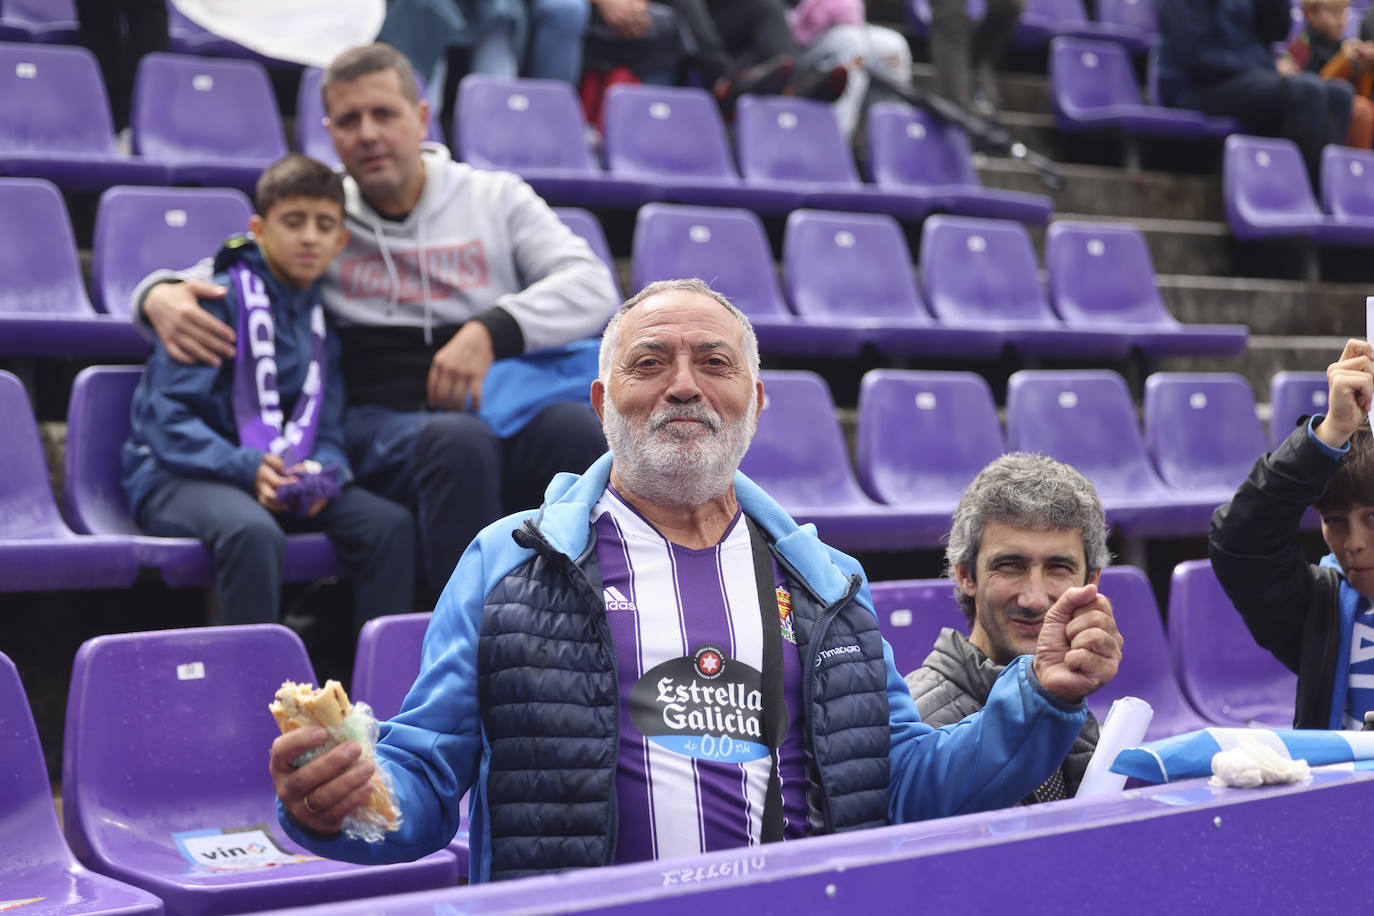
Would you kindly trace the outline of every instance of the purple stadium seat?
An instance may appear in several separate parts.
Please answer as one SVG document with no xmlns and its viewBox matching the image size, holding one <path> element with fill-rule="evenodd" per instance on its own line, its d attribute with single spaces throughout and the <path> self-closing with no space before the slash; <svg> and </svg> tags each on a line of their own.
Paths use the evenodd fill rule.
<svg viewBox="0 0 1374 916">
<path fill-rule="evenodd" d="M 868 110 L 868 168 L 874 183 L 880 188 L 890 191 L 910 189 L 927 196 L 933 209 L 965 216 L 1012 219 L 1043 226 L 1054 209 L 1052 200 L 1044 195 L 982 187 L 973 159 L 968 137 L 960 126 L 943 122 L 930 113 L 904 104 L 879 101 Z"/>
<path fill-rule="evenodd" d="M 123 537 L 84 537 L 74 533 L 61 518 L 55 502 L 39 433 L 24 385 L 12 374 L 0 369 L 0 427 L 10 431 L 0 441 L 0 466 L 6 471 L 0 481 L 0 592 L 63 590 L 78 588 L 124 588 L 134 583 L 139 570 L 132 543 Z"/>
<path fill-rule="evenodd" d="M 79 25 L 73 0 L 4 0 L 0 5 L 0 41 L 23 41 L 70 45 L 74 45 L 77 41 Z"/>
<path fill-rule="evenodd" d="M 254 207 L 241 192 L 233 189 L 141 188 L 122 186 L 108 189 L 101 196 L 96 215 L 92 252 L 91 283 L 96 306 L 103 312 L 120 316 L 128 316 L 130 295 L 142 279 L 155 269 L 189 267 L 213 253 L 227 237 L 246 233 Z"/>
<path fill-rule="evenodd" d="M 579 102 L 570 85 L 563 81 L 504 78 L 472 73 L 463 78 L 460 84 L 453 143 L 456 156 L 476 167 L 511 171 L 520 175 L 549 203 L 580 206 L 633 208 L 659 197 L 655 181 L 608 175 L 601 167 L 588 143 L 588 128 Z"/>
<path fill-rule="evenodd" d="M 782 505 L 799 523 L 814 522 L 823 540 L 843 551 L 900 550 L 922 545 L 923 538 L 916 536 L 915 514 L 873 502 L 862 491 L 854 477 L 831 395 L 825 382 L 812 372 L 762 372 L 766 401 L 759 415 L 757 431 L 740 469 Z"/>
<path fill-rule="evenodd" d="M 1240 615 L 1222 589 L 1208 560 L 1192 560 L 1178 564 L 1171 578 L 1168 615 L 1169 642 L 1180 683 L 1191 704 L 1207 719 L 1219 725 L 1292 728 L 1297 677 L 1253 640 Z"/>
<path fill-rule="evenodd" d="M 1050 300 L 1056 312 L 1070 327 L 1099 327 L 1128 333 L 1133 346 L 1151 357 L 1178 355 L 1229 355 L 1243 353 L 1248 341 L 1248 328 L 1243 325 L 1199 325 L 1179 323 L 1168 311 L 1156 283 L 1153 264 L 1143 234 L 1134 226 L 1122 223 L 1056 221 L 1047 230 L 1045 258 Z"/>
<path fill-rule="evenodd" d="M 1160 39 L 1157 10 L 1154 0 L 1097 0 L 1097 26 L 1102 36 L 1122 44 L 1133 52 L 1139 53 L 1155 47 Z"/>
<path fill-rule="evenodd" d="M 294 131 L 295 149 L 308 156 L 336 168 L 341 164 L 323 121 L 325 116 L 320 88 L 323 72 L 317 67 L 306 67 L 302 71 L 297 94 Z M 426 140 L 439 143 L 445 143 L 436 108 L 432 106 L 428 122 Z M 430 98 L 423 80 L 417 73 L 416 78 L 420 99 Z"/>
<path fill-rule="evenodd" d="M 263 169 L 288 153 L 271 83 L 262 65 L 256 61 L 219 59 L 155 53 L 146 55 L 139 64 L 134 89 L 131 118 L 135 151 L 170 168 L 172 183 L 237 187 L 251 194 Z"/>
<path fill-rule="evenodd" d="M 633 239 L 633 285 L 636 290 L 656 280 L 699 276 L 737 305 L 751 320 L 764 353 L 818 356 L 851 356 L 858 353 L 863 337 L 856 329 L 846 334 L 844 329 L 808 325 L 787 311 L 775 274 L 772 255 L 761 221 L 751 211 L 731 208 L 695 207 L 654 203 L 640 209 Z"/>
<path fill-rule="evenodd" d="M 1299 149 L 1292 140 L 1233 134 L 1226 139 L 1223 169 L 1223 190 L 1227 219 L 1233 234 L 1240 240 L 1302 237 L 1324 244 L 1347 245 L 1368 244 L 1374 240 L 1374 222 L 1339 220 L 1327 216 L 1318 208 Z"/>
<path fill-rule="evenodd" d="M 1143 423 L 1147 449 L 1163 482 L 1176 489 L 1216 498 L 1218 503 L 1228 501 L 1249 472 L 1253 463 L 1265 450 L 1264 428 L 1256 413 L 1254 394 L 1245 377 L 1230 373 L 1190 373 L 1156 372 L 1145 380 Z"/>
<path fill-rule="evenodd" d="M 882 635 L 891 646 L 897 671 L 904 677 L 922 665 L 932 649 L 941 629 L 948 627 L 968 635 L 969 627 L 954 595 L 954 582 L 949 579 L 925 579 L 921 580 L 899 580 L 869 583 Z"/>
<path fill-rule="evenodd" d="M 831 326 L 850 334 L 856 332 L 885 355 L 996 357 L 1004 344 L 999 335 L 976 328 L 944 327 L 933 319 L 926 308 L 916 284 L 914 270 L 904 233 L 892 217 L 880 214 L 849 214 L 800 209 L 788 215 L 783 247 L 783 281 L 788 300 L 795 312 L 809 324 Z"/>
<path fill-rule="evenodd" d="M 0 357 L 79 357 L 142 358 L 151 347 L 126 319 L 96 314 L 90 303 L 83 283 L 73 230 L 60 194 L 52 184 L 42 179 L 0 178 L 0 277 L 6 278 L 0 285 Z"/>
<path fill-rule="evenodd" d="M 1129 352 L 1132 338 L 1122 329 L 1078 328 L 1061 321 L 1050 308 L 1040 281 L 1035 253 L 1026 227 L 1018 222 L 937 215 L 925 221 L 920 254 L 920 271 L 927 302 L 938 319 L 946 325 L 977 328 L 1002 336 L 1005 342 L 1024 354 L 1070 356 L 1077 358 L 1122 358 Z"/>
<path fill-rule="evenodd" d="M 557 207 L 553 210 L 565 224 L 577 235 L 587 241 L 592 250 L 610 269 L 612 282 L 618 299 L 624 298 L 621 288 L 616 262 L 612 254 L 601 225 L 594 214 L 584 209 L 568 207 Z"/>
<path fill-rule="evenodd" d="M 1094 38 L 1100 34 L 1095 24 L 1088 19 L 1081 0 L 1026 0 L 1013 37 L 1013 44 L 1022 48 L 1043 46 L 1056 36 L 1066 35 Z"/>
<path fill-rule="evenodd" d="M 1099 589 L 1111 602 L 1118 626 L 1127 643 L 1116 677 L 1100 690 L 1089 696 L 1087 703 L 1099 720 L 1104 720 L 1114 700 L 1127 696 L 1135 696 L 1149 703 L 1155 711 L 1145 738 L 1151 740 L 1206 727 L 1212 723 L 1198 716 L 1182 693 L 1175 672 L 1161 614 L 1149 581 L 1141 570 L 1133 566 L 1110 566 L 1102 570 Z"/>
<path fill-rule="evenodd" d="M 1121 376 L 1106 370 L 1063 371 L 1023 370 L 1012 374 L 1008 382 L 1006 428 L 1008 449 L 1046 454 L 1073 465 L 1092 481 L 1107 512 L 1109 523 L 1125 537 L 1164 537 L 1206 534 L 1217 501 L 1171 489 L 1159 479 L 1150 463 L 1136 419 L 1134 403 Z"/>
<path fill-rule="evenodd" d="M 923 37 L 928 33 L 931 21 L 931 10 L 929 0 L 909 0 L 909 21 L 916 35 Z M 986 12 L 986 0 L 966 0 L 966 9 L 970 20 L 974 22 L 981 20 Z"/>
<path fill-rule="evenodd" d="M 298 63 L 268 57 L 212 32 L 195 22 L 180 11 L 172 0 L 167 0 L 169 41 L 169 49 L 175 53 L 202 56 L 235 58 L 256 61 L 274 69 L 302 69 Z"/>
<path fill-rule="evenodd" d="M 711 94 L 702 89 L 618 84 L 606 91 L 603 112 L 606 161 L 614 178 L 648 182 L 657 188 L 656 198 L 677 203 L 743 207 L 765 213 L 786 213 L 802 204 L 801 192 L 770 187 L 754 187 L 743 181 L 737 173 L 718 106 Z"/>
<path fill-rule="evenodd" d="M 1269 442 L 1272 448 L 1277 448 L 1291 433 L 1301 417 L 1327 413 L 1329 383 L 1325 373 L 1316 371 L 1290 371 L 1284 370 L 1276 373 L 1271 380 L 1269 400 L 1271 410 Z"/>
<path fill-rule="evenodd" d="M 74 380 L 68 412 L 63 487 L 66 517 L 77 532 L 129 539 L 140 565 L 157 569 L 172 587 L 207 586 L 214 583 L 214 568 L 210 552 L 195 538 L 159 538 L 143 534 L 133 520 L 121 483 L 120 450 L 130 431 L 130 401 L 141 374 L 140 367 L 94 366 L 83 369 Z M 285 581 L 307 581 L 339 575 L 337 555 L 328 537 L 320 533 L 306 533 L 287 536 L 284 560 Z"/>
<path fill-rule="evenodd" d="M 803 205 L 824 209 L 882 213 L 919 223 L 931 210 L 931 197 L 921 188 L 879 188 L 864 185 L 855 167 L 851 148 L 830 105 L 816 100 L 745 95 L 737 104 L 735 115 L 735 141 L 741 174 L 751 187 L 768 187 L 801 194 Z"/>
<path fill-rule="evenodd" d="M 275 795 L 266 764 L 268 749 L 279 731 L 265 707 L 283 680 L 314 682 L 314 673 L 302 642 L 291 630 L 275 624 L 167 630 L 96 637 L 84 643 L 75 657 L 67 707 L 62 776 L 66 834 L 76 854 L 89 867 L 152 891 L 165 901 L 170 912 L 203 914 L 236 913 L 454 885 L 458 874 L 454 857 L 445 850 L 411 863 L 381 867 L 366 867 L 310 857 L 287 838 L 276 821 Z M 224 837 L 222 845 L 205 852 L 234 856 L 233 834 L 248 828 L 268 835 L 257 843 L 301 859 L 276 866 L 247 869 L 213 868 L 210 854 L 197 854 L 205 836 Z"/>
<path fill-rule="evenodd" d="M 159 184 L 168 180 L 165 166 L 118 153 L 105 87 L 94 56 L 84 48 L 0 43 L 0 176 L 46 178 L 71 191 L 93 191 L 116 183 Z"/>
<path fill-rule="evenodd" d="M 0 757 L 0 783 L 6 787 L 0 794 L 0 894 L 9 900 L 0 900 L 0 909 L 37 897 L 36 903 L 24 907 L 28 912 L 50 914 L 163 914 L 162 902 L 147 892 L 92 872 L 79 865 L 62 836 L 53 802 L 53 793 L 34 720 L 15 664 L 0 652 L 0 735 L 4 735 L 5 751 Z"/>
<path fill-rule="evenodd" d="M 873 370 L 865 374 L 860 388 L 855 446 L 858 476 L 866 492 L 878 501 L 918 513 L 927 546 L 937 546 L 967 485 L 985 465 L 1004 452 L 996 407 L 988 383 L 976 373 L 899 370 Z"/>
<path fill-rule="evenodd" d="M 1198 112 L 1156 106 L 1142 103 L 1133 65 L 1125 48 L 1116 43 L 1059 36 L 1050 43 L 1050 73 L 1053 107 L 1059 129 L 1069 132 L 1118 128 L 1127 134 L 1182 139 L 1193 139 L 1223 135 L 1229 132 L 1229 124 L 1217 122 Z"/>
<path fill-rule="evenodd" d="M 1332 222 L 1366 228 L 1374 227 L 1374 152 L 1330 144 L 1323 149 L 1321 184 L 1322 205 Z"/>
</svg>

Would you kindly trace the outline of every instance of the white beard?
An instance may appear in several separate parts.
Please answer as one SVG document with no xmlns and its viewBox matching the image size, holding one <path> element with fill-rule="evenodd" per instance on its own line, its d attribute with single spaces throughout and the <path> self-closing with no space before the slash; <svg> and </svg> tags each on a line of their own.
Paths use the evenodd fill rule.
<svg viewBox="0 0 1374 916">
<path fill-rule="evenodd" d="M 726 426 L 718 413 L 703 404 L 664 407 L 654 412 L 644 424 L 631 424 L 616 408 L 608 392 L 603 408 L 603 428 L 618 476 L 625 487 L 633 495 L 663 505 L 686 506 L 701 505 L 728 492 L 737 469 L 752 439 L 758 407 L 757 399 L 751 397 L 747 412 L 732 426 Z M 682 417 L 701 421 L 702 426 L 681 430 L 667 424 Z"/>
</svg>

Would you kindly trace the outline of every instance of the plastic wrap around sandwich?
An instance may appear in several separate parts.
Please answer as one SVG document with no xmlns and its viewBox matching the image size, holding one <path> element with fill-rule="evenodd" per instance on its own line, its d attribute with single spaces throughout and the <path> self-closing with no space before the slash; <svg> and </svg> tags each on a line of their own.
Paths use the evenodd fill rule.
<svg viewBox="0 0 1374 916">
<path fill-rule="evenodd" d="M 329 737 L 325 744 L 292 761 L 299 766 L 345 741 L 357 741 L 363 749 L 363 759 L 373 756 L 377 735 L 377 722 L 366 703 L 351 704 L 339 681 L 329 680 L 317 690 L 313 685 L 286 681 L 276 693 L 275 701 L 268 707 L 283 734 L 298 728 L 320 726 L 328 731 Z M 400 821 L 385 774 L 379 767 L 372 776 L 372 792 L 367 803 L 354 814 L 344 820 L 343 829 L 347 835 L 374 842 L 380 840 L 383 833 L 398 829 Z"/>
</svg>

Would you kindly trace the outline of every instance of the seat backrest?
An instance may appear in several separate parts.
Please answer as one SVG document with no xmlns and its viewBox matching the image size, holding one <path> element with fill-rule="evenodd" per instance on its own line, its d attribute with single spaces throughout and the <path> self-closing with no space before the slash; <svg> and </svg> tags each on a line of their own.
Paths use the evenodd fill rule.
<svg viewBox="0 0 1374 916">
<path fill-rule="evenodd" d="M 1271 380 L 1269 400 L 1271 410 L 1269 427 L 1270 431 L 1269 444 L 1275 448 L 1287 438 L 1301 417 L 1320 413 L 1325 414 L 1327 410 L 1329 383 L 1325 373 L 1316 371 L 1292 371 L 1284 370 L 1275 374 Z"/>
<path fill-rule="evenodd" d="M 940 215 L 929 217 L 924 224 L 920 255 L 920 271 L 928 306 L 936 317 L 944 321 L 965 323 L 992 320 L 1028 321 L 1058 325 L 1041 286 L 1035 252 L 1024 224 L 1013 221 Z"/>
<path fill-rule="evenodd" d="M 757 431 L 741 464 L 741 470 L 784 506 L 824 507 L 852 502 L 867 502 L 855 480 L 829 388 L 817 374 L 806 371 L 766 371 L 761 374 L 765 389 L 765 403 L 759 414 Z"/>
<path fill-rule="evenodd" d="M 1055 221 L 1047 229 L 1045 259 L 1050 301 L 1057 314 L 1070 325 L 1117 324 L 1176 326 L 1177 322 L 1168 311 L 1159 291 L 1150 254 L 1143 235 L 1136 226 L 1118 223 Z"/>
<path fill-rule="evenodd" d="M 924 186 L 979 186 L 981 182 L 973 165 L 971 147 L 963 129 L 949 122 L 942 122 L 926 111 L 903 104 L 879 101 L 870 107 L 868 114 L 868 165 L 873 182 L 881 187 Z"/>
<path fill-rule="evenodd" d="M 454 134 L 455 155 L 472 165 L 520 171 L 524 168 L 557 168 L 576 172 L 597 173 L 601 171 L 587 143 L 587 128 L 580 105 L 569 83 L 557 80 L 513 79 L 470 73 L 460 83 Z"/>
<path fill-rule="evenodd" d="M 8 656 L 0 652 L 0 734 L 4 741 L 4 753 L 0 755 L 0 784 L 5 787 L 0 796 L 0 879 L 4 881 L 7 870 L 41 862 L 58 862 L 74 866 L 74 860 L 61 835 L 41 744 L 29 703 L 16 666 Z"/>
<path fill-rule="evenodd" d="M 1224 141 L 1223 194 L 1229 221 L 1233 228 L 1274 216 L 1319 219 L 1320 216 L 1300 151 L 1293 141 L 1281 138 L 1266 138 L 1232 134 Z"/>
<path fill-rule="evenodd" d="M 141 375 L 140 367 L 120 366 L 92 366 L 82 370 L 74 380 L 69 403 L 63 479 L 64 507 L 67 519 L 75 531 L 90 534 L 140 534 L 132 518 L 121 480 L 121 449 L 130 432 L 130 404 Z"/>
<path fill-rule="evenodd" d="M 722 119 L 716 103 L 709 93 L 702 89 L 630 85 L 622 83 L 612 86 L 605 95 L 603 113 L 606 159 L 610 171 L 621 176 L 718 178 L 732 183 L 738 179 Z"/>
<path fill-rule="evenodd" d="M 1256 458 L 1265 451 L 1264 430 L 1256 412 L 1253 392 L 1247 379 L 1235 373 L 1187 373 L 1157 372 L 1146 378 L 1143 426 L 1148 451 L 1161 478 L 1170 486 L 1183 490 L 1232 491 L 1245 479 Z"/>
<path fill-rule="evenodd" d="M 320 88 L 323 71 L 316 67 L 304 67 L 302 71 L 296 99 L 294 136 L 296 150 L 333 167 L 339 166 L 339 158 L 323 122 L 325 115 Z M 426 139 L 435 142 L 445 142 L 436 107 L 431 102 Z M 419 97 L 425 100 L 430 99 L 423 79 L 417 72 L 416 80 Z"/>
<path fill-rule="evenodd" d="M 1134 70 L 1127 51 L 1116 43 L 1073 38 L 1060 35 L 1050 42 L 1050 72 L 1053 103 L 1057 114 L 1071 118 L 1091 114 L 1094 110 L 1119 105 L 1139 105 L 1141 101 Z"/>
<path fill-rule="evenodd" d="M 1176 566 L 1169 587 L 1168 634 L 1176 671 L 1188 700 L 1206 717 L 1241 723 L 1253 722 L 1271 727 L 1291 727 L 1296 693 L 1296 676 L 1255 642 L 1240 615 L 1219 584 L 1208 560 L 1189 560 Z"/>
<path fill-rule="evenodd" d="M 274 624 L 165 630 L 102 636 L 86 641 L 76 653 L 68 698 L 63 755 L 63 790 L 65 834 L 80 858 L 107 849 L 114 835 L 130 831 L 162 838 L 174 852 L 172 833 L 197 829 L 252 824 L 274 817 L 274 794 L 264 755 L 279 731 L 266 707 L 284 680 L 312 683 L 315 675 L 303 644 L 290 629 Z"/>
<path fill-rule="evenodd" d="M 1330 214 L 1339 218 L 1374 218 L 1374 152 L 1330 144 L 1323 149 L 1321 184 L 1323 208 Z"/>
<path fill-rule="evenodd" d="M 1011 374 L 1008 383 L 1006 421 L 1007 446 L 1011 450 L 1047 454 L 1076 468 L 1092 481 L 1104 503 L 1114 498 L 1156 494 L 1162 489 L 1149 461 L 1137 423 L 1134 404 L 1123 379 L 1115 372 L 1103 370 L 1022 370 Z"/>
<path fill-rule="evenodd" d="M 795 182 L 822 182 L 860 185 L 849 144 L 830 105 L 820 101 L 790 97 L 745 95 L 738 102 L 735 113 L 735 142 L 740 174 L 748 181 L 771 180 Z"/>
<path fill-rule="evenodd" d="M 113 124 L 103 80 L 94 56 L 86 48 L 0 42 L 0 150 L 10 151 L 114 154 L 115 150 Z"/>
<path fill-rule="evenodd" d="M 653 281 L 685 277 L 700 277 L 729 299 L 750 317 L 787 315 L 764 228 L 757 214 L 741 209 L 684 206 L 654 203 L 643 206 L 638 212 L 633 241 L 633 286 L 638 289 Z"/>
<path fill-rule="evenodd" d="M 190 159 L 243 157 L 276 161 L 287 153 L 283 129 L 271 83 L 263 66 L 255 61 L 205 58 L 157 52 L 145 55 L 138 65 L 131 112 L 131 124 L 135 151 L 155 161 L 176 162 Z"/>
<path fill-rule="evenodd" d="M 77 17 L 73 0 L 4 0 L 0 8 L 6 18 L 11 18 L 36 25 L 59 25 L 70 24 L 75 27 Z"/>
<path fill-rule="evenodd" d="M 90 316 L 93 311 L 83 283 L 73 230 L 62 197 L 54 185 L 44 179 L 0 178 L 0 278 L 0 314 L 57 315 Z"/>
<path fill-rule="evenodd" d="M 69 533 L 58 512 L 52 490 L 42 444 L 32 409 L 23 383 L 12 373 L 0 369 L 0 427 L 8 431 L 0 440 L 0 465 L 5 471 L 0 477 L 0 538 L 59 537 Z"/>
<path fill-rule="evenodd" d="M 1087 18 L 1081 0 L 1026 0 L 1025 13 L 1041 17 L 1054 23 L 1056 28 L 1069 28 L 1085 25 Z"/>
<path fill-rule="evenodd" d="M 932 649 L 941 629 L 948 627 L 968 635 L 969 627 L 955 597 L 953 580 L 948 579 L 925 579 L 921 580 L 899 580 L 869 583 L 882 635 L 892 647 L 896 669 L 903 677 L 920 667 Z"/>
<path fill-rule="evenodd" d="M 553 210 L 569 229 L 588 243 L 592 250 L 609 268 L 618 299 L 622 297 L 616 264 L 600 222 L 591 212 L 581 208 L 559 207 Z"/>
<path fill-rule="evenodd" d="M 1143 37 L 1159 33 L 1158 14 L 1154 0 L 1097 0 L 1096 9 L 1097 21 L 1121 27 Z"/>
<path fill-rule="evenodd" d="M 384 616 L 368 620 L 359 633 L 351 684 L 351 693 L 354 701 L 368 703 L 379 721 L 389 719 L 398 713 L 420 670 L 423 641 L 432 613 L 416 613 Z"/>
<path fill-rule="evenodd" d="M 897 221 L 888 215 L 839 213 L 798 208 L 787 217 L 782 260 L 784 289 L 793 311 L 804 317 L 852 317 L 894 318 L 906 322 L 930 321 L 930 316 L 920 296 L 906 239 Z"/>
<path fill-rule="evenodd" d="M 996 406 L 988 382 L 978 373 L 901 370 L 873 370 L 865 374 L 860 387 L 855 451 L 858 476 L 865 490 L 876 500 L 891 504 L 943 501 L 954 504 L 979 471 L 1004 450 Z M 939 448 L 930 448 L 932 442 L 940 442 Z"/>
<path fill-rule="evenodd" d="M 144 277 L 158 268 L 184 269 L 213 254 L 228 236 L 245 234 L 254 208 L 242 191 L 226 188 L 180 188 L 174 189 L 116 186 L 102 193 L 96 215 L 92 256 L 92 285 L 97 307 L 110 314 L 128 315 L 130 295 Z"/>
</svg>

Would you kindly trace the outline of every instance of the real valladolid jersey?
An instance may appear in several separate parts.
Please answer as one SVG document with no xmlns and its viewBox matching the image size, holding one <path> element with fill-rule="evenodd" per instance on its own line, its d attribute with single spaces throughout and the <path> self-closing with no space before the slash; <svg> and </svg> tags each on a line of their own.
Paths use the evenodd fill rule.
<svg viewBox="0 0 1374 916">
<path fill-rule="evenodd" d="M 770 763 L 764 736 L 760 682 L 763 630 L 748 527 L 739 513 L 718 545 L 698 551 L 671 544 L 609 487 L 593 509 L 597 559 L 602 576 L 606 611 L 616 647 L 621 707 L 620 745 L 616 787 L 619 825 L 617 863 L 673 857 L 759 844 Z M 784 838 L 802 837 L 806 829 L 806 784 L 801 713 L 801 674 L 785 581 L 774 562 L 773 574 L 783 641 L 783 688 L 788 725 L 779 749 L 779 772 L 783 798 Z"/>
</svg>

